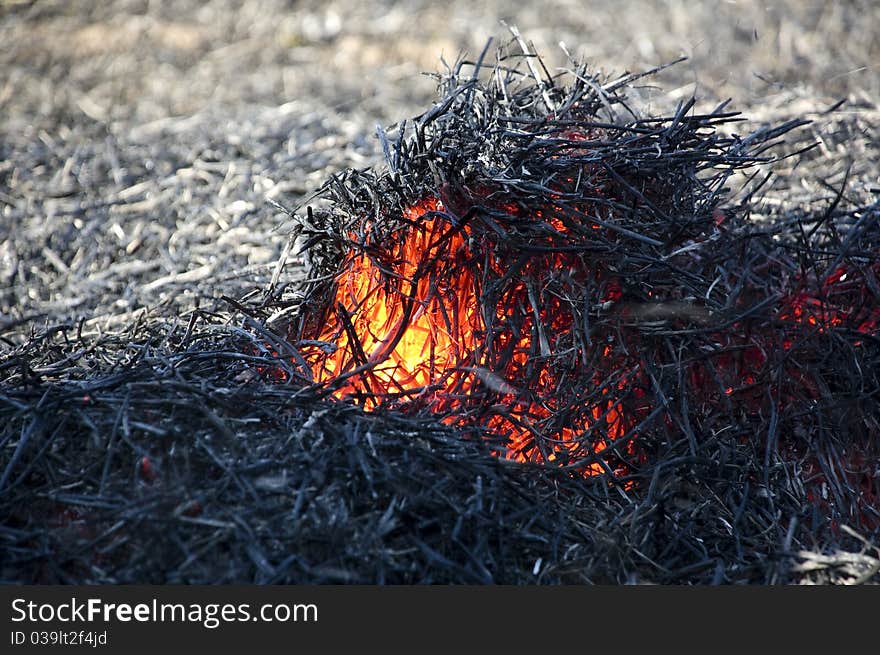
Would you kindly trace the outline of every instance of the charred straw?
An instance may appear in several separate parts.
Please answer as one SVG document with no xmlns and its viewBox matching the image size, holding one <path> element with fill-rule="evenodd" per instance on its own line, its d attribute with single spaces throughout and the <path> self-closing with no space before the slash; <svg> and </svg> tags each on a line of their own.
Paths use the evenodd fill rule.
<svg viewBox="0 0 880 655">
<path fill-rule="evenodd" d="M 793 582 L 821 574 L 828 580 L 876 578 L 880 509 L 877 468 L 880 430 L 880 256 L 880 205 L 852 206 L 841 187 L 827 207 L 803 207 L 757 216 L 765 179 L 757 173 L 802 120 L 736 134 L 744 118 L 724 105 L 702 113 L 692 99 L 662 118 L 639 114 L 626 94 L 644 75 L 603 79 L 581 65 L 551 76 L 519 36 L 496 58 L 460 63 L 439 79 L 439 101 L 425 113 L 379 134 L 387 159 L 379 169 L 346 171 L 328 180 L 302 217 L 297 247 L 310 259 L 309 279 L 297 286 L 286 280 L 286 250 L 268 289 L 171 319 L 149 314 L 105 330 L 96 323 L 34 325 L 29 335 L 0 343 L 0 576 L 4 581 L 69 583 L 365 582 L 370 583 Z M 388 300 L 392 318 L 379 327 L 362 317 L 367 301 L 339 291 L 356 270 L 368 271 L 370 298 Z M 393 359 L 430 309 L 435 351 L 413 368 Z M 413 238 L 422 246 L 420 259 L 407 260 Z M 457 346 L 437 357 L 442 334 Z M 737 196 L 729 189 L 745 177 L 748 186 Z"/>
</svg>

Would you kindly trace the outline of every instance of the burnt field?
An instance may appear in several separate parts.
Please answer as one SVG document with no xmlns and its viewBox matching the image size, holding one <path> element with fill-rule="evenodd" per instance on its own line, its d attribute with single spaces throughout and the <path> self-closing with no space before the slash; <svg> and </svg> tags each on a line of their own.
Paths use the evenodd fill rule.
<svg viewBox="0 0 880 655">
<path fill-rule="evenodd" d="M 43 583 L 467 583 L 848 584 L 880 581 L 880 280 L 879 10 L 871 2 L 541 3 L 523 9 L 516 3 L 251 2 L 0 2 L 0 369 L 0 580 Z"/>
</svg>

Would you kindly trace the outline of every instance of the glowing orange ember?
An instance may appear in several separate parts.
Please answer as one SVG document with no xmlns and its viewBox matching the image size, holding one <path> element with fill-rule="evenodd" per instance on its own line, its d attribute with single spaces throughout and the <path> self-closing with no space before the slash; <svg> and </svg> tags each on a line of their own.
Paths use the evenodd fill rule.
<svg viewBox="0 0 880 655">
<path fill-rule="evenodd" d="M 390 392 L 435 391 L 449 387 L 456 368 L 466 365 L 474 350 L 475 333 L 480 327 L 473 275 L 467 263 L 469 257 L 463 233 L 452 230 L 437 213 L 443 208 L 436 199 L 430 199 L 406 211 L 405 218 L 413 222 L 399 248 L 386 261 L 376 262 L 365 252 L 353 255 L 336 281 L 335 310 L 344 312 L 346 319 L 332 323 L 318 338 L 338 346 L 335 352 L 322 360 L 317 380 L 346 379 L 335 391 L 337 397 L 349 397 L 365 392 L 386 394 Z M 393 274 L 392 288 L 380 267 Z M 346 321 L 355 333 L 346 335 Z M 448 285 L 449 277 L 456 281 L 455 288 Z"/>
<path fill-rule="evenodd" d="M 558 409 L 557 386 L 559 373 L 544 361 L 555 347 L 554 338 L 570 329 L 571 317 L 561 310 L 561 299 L 547 296 L 528 281 L 536 275 L 563 268 L 573 275 L 583 263 L 557 253 L 524 262 L 519 282 L 508 286 L 493 306 L 487 306 L 477 271 L 481 264 L 499 277 L 505 276 L 505 264 L 484 247 L 479 250 L 489 261 L 477 262 L 467 240 L 473 237 L 465 226 L 457 225 L 438 198 L 430 197 L 404 211 L 403 234 L 369 234 L 363 247 L 349 255 L 336 279 L 332 314 L 316 340 L 333 345 L 330 354 L 315 348 L 309 353 L 316 381 L 328 384 L 336 397 L 357 400 L 368 410 L 377 407 L 377 398 L 414 400 L 438 414 L 449 424 L 479 424 L 508 438 L 508 448 L 499 455 L 518 461 L 556 461 L 561 453 L 584 459 L 584 433 L 600 425 L 600 436 L 591 438 L 589 452 L 599 453 L 626 431 L 619 405 L 611 400 L 592 403 L 562 429 L 548 429 L 544 422 Z M 468 398 L 476 386 L 494 393 L 498 402 L 490 407 L 472 408 Z M 604 472 L 603 466 L 595 460 L 581 467 L 588 473 Z M 506 366 L 500 372 L 491 362 L 503 352 Z M 554 218 L 547 223 L 564 232 L 562 221 Z M 618 298 L 619 288 L 610 283 L 607 294 Z M 487 341 L 487 321 L 498 327 Z M 524 379 L 537 380 L 528 390 L 521 387 Z"/>
<path fill-rule="evenodd" d="M 621 281 L 583 250 L 563 247 L 571 229 L 553 204 L 527 209 L 497 201 L 495 207 L 506 226 L 480 215 L 471 225 L 458 217 L 468 212 L 449 209 L 439 197 L 431 195 L 408 207 L 398 221 L 363 222 L 349 237 L 351 247 L 334 281 L 331 305 L 304 350 L 315 380 L 338 398 L 357 402 L 369 411 L 381 406 L 432 411 L 448 424 L 479 427 L 506 439 L 506 447 L 496 454 L 520 462 L 551 462 L 577 469 L 585 475 L 629 472 L 627 462 L 645 462 L 645 454 L 635 448 L 637 432 L 664 409 L 653 395 L 640 350 L 644 346 L 638 329 L 627 329 L 625 302 L 617 326 L 594 333 L 579 327 L 578 305 L 612 306 L 622 299 Z M 866 300 L 865 278 L 880 275 L 880 264 L 860 270 L 839 267 L 820 286 L 798 279 L 791 294 L 779 301 L 774 314 L 782 330 L 737 323 L 709 336 L 706 348 L 683 362 L 683 392 L 695 412 L 723 405 L 740 415 L 761 414 L 769 401 L 783 408 L 796 395 L 819 398 L 821 382 L 792 355 L 806 338 L 841 329 L 874 335 L 880 323 L 880 310 Z M 527 230 L 539 224 L 525 254 L 506 245 L 504 228 Z M 793 397 L 767 395 L 773 371 L 782 371 Z M 589 222 L 590 208 L 585 204 L 580 210 L 587 232 L 605 229 Z M 480 189 L 483 200 L 492 194 Z"/>
</svg>

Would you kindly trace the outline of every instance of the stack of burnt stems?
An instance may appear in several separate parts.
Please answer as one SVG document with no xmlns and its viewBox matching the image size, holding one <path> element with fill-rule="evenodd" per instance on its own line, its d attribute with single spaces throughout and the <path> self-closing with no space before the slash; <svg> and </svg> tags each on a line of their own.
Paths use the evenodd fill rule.
<svg viewBox="0 0 880 655">
<path fill-rule="evenodd" d="M 331 178 L 318 194 L 324 206 L 303 212 L 298 240 L 312 267 L 289 335 L 299 354 L 295 364 L 303 386 L 372 411 L 429 416 L 462 429 L 463 438 L 489 438 L 499 458 L 564 468 L 576 475 L 600 475 L 628 490 L 649 484 L 659 461 L 700 459 L 721 441 L 758 463 L 751 483 L 761 487 L 781 475 L 839 518 L 868 529 L 878 523 L 877 462 L 880 304 L 877 206 L 846 212 L 833 205 L 817 216 L 795 211 L 759 220 L 749 214 L 754 193 L 730 200 L 731 177 L 772 160 L 772 149 L 799 120 L 737 136 L 730 124 L 742 119 L 724 106 L 699 114 L 692 100 L 663 118 L 637 116 L 623 95 L 641 76 L 601 79 L 579 65 L 554 75 L 517 43 L 500 51 L 494 66 L 462 62 L 440 80 L 440 100 L 431 110 L 380 135 L 387 157 L 381 170 L 351 170 Z"/>
</svg>

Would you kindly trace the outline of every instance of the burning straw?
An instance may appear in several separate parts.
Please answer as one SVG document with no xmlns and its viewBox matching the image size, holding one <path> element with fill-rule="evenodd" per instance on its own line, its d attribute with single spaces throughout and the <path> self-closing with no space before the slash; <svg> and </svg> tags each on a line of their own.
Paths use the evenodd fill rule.
<svg viewBox="0 0 880 655">
<path fill-rule="evenodd" d="M 299 247 L 311 262 L 310 278 L 290 293 L 283 256 L 268 287 L 218 306 L 208 298 L 218 290 L 200 287 L 204 308 L 169 318 L 141 311 L 128 323 L 85 317 L 79 322 L 4 327 L 0 347 L 0 572 L 3 581 L 69 582 L 684 583 L 862 582 L 877 577 L 878 489 L 879 364 L 878 205 L 853 206 L 842 192 L 826 208 L 787 209 L 760 220 L 751 217 L 764 181 L 753 173 L 785 138 L 798 141 L 797 121 L 736 136 L 738 116 L 724 106 L 699 114 L 692 100 L 667 117 L 647 118 L 630 111 L 624 94 L 641 76 L 602 80 L 582 66 L 552 78 L 518 41 L 491 66 L 461 64 L 441 80 L 440 99 L 430 111 L 381 136 L 387 155 L 383 170 L 345 172 L 329 180 L 300 221 Z M 727 189 L 751 174 L 741 195 Z"/>
<path fill-rule="evenodd" d="M 799 120 L 740 136 L 730 132 L 739 115 L 724 106 L 699 114 L 692 99 L 668 117 L 640 117 L 629 108 L 623 92 L 642 76 L 601 79 L 582 66 L 552 77 L 520 39 L 518 53 L 502 52 L 493 70 L 462 62 L 441 81 L 439 103 L 422 115 L 397 127 L 393 142 L 380 130 L 387 162 L 380 171 L 349 171 L 330 179 L 317 195 L 330 205 L 303 220 L 300 237 L 312 263 L 312 277 L 289 336 L 299 352 L 300 376 L 314 389 L 372 410 L 437 416 L 444 422 L 503 443 L 496 454 L 511 460 L 551 464 L 589 475 L 601 473 L 629 488 L 638 481 L 648 485 L 657 458 L 698 457 L 704 442 L 719 439 L 745 441 L 764 462 L 761 484 L 768 485 L 780 456 L 797 460 L 812 497 L 854 523 L 878 526 L 877 448 L 878 328 L 880 321 L 877 208 L 860 213 L 854 225 L 840 220 L 833 207 L 821 217 L 792 216 L 772 221 L 751 221 L 749 200 L 730 205 L 728 184 L 736 173 L 772 161 L 770 150 Z"/>
</svg>

